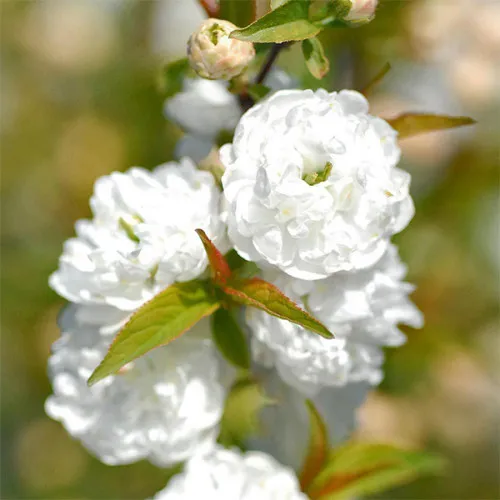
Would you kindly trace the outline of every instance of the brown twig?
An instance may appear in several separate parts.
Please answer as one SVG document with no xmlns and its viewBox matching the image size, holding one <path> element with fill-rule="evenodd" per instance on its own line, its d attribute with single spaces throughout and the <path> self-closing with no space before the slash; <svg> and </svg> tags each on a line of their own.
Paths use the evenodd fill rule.
<svg viewBox="0 0 500 500">
<path fill-rule="evenodd" d="M 255 83 L 260 84 L 262 83 L 272 68 L 273 65 L 277 59 L 281 51 L 282 50 L 290 46 L 292 42 L 285 42 L 281 43 L 273 44 L 273 45 L 264 64 L 258 74 L 256 78 Z"/>
</svg>

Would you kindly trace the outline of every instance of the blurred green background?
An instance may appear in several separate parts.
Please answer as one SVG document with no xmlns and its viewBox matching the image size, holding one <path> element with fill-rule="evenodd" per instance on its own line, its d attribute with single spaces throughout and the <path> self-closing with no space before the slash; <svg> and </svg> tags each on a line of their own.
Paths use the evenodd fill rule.
<svg viewBox="0 0 500 500">
<path fill-rule="evenodd" d="M 47 286 L 47 275 L 56 268 L 63 241 L 72 235 L 74 220 L 89 216 L 88 200 L 95 178 L 136 164 L 150 168 L 169 159 L 181 131 L 164 119 L 157 82 L 160 64 L 181 56 L 186 39 L 202 15 L 194 0 L 135 1 L 131 0 L 66 0 L 12 1 L 2 3 L 1 29 L 2 259 L 1 411 L 2 499 L 132 499 L 148 497 L 163 487 L 168 473 L 145 463 L 122 467 L 103 466 L 44 414 L 43 405 L 50 390 L 45 368 L 51 344 L 57 337 L 56 316 L 63 303 Z M 426 135 L 403 142 L 403 167 L 411 171 L 417 212 L 409 228 L 396 239 L 409 266 L 409 279 L 419 286 L 413 298 L 427 318 L 423 331 L 408 331 L 408 344 L 388 353 L 385 380 L 360 411 L 359 438 L 425 448 L 442 453 L 451 462 L 447 476 L 422 480 L 380 496 L 389 499 L 465 499 L 488 500 L 499 499 L 499 281 L 500 261 L 498 249 L 500 100 L 500 3 L 495 0 L 382 0 L 376 20 L 366 27 L 322 34 L 333 68 L 320 84 L 307 75 L 297 47 L 281 56 L 279 65 L 309 86 L 361 88 L 388 60 L 394 68 L 370 99 L 375 112 L 387 117 L 400 111 L 431 111 L 471 115 L 480 123 L 472 129 Z"/>
</svg>

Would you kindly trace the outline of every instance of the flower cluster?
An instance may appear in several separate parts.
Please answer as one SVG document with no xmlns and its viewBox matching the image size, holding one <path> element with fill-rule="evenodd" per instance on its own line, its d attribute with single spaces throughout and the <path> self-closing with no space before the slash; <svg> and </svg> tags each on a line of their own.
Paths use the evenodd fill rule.
<svg viewBox="0 0 500 500">
<path fill-rule="evenodd" d="M 187 468 L 154 498 L 305 499 L 294 474 L 263 453 L 240 454 L 219 448 L 216 442 L 227 390 L 234 377 L 211 340 L 209 321 L 204 319 L 179 338 L 124 366 L 119 372 L 89 387 L 86 381 L 107 352 L 114 336 L 141 305 L 172 284 L 208 277 L 206 253 L 194 229 L 201 228 L 222 254 L 233 248 L 242 257 L 257 264 L 262 278 L 272 283 L 336 335 L 328 340 L 298 325 L 251 308 L 245 312 L 253 369 L 261 375 L 264 388 L 283 397 L 281 405 L 267 413 L 271 428 L 282 420 L 283 410 L 297 418 L 286 425 L 279 423 L 275 436 L 285 436 L 269 446 L 256 440 L 254 445 L 287 463 L 297 464 L 299 453 L 288 444 L 303 443 L 306 437 L 290 441 L 289 434 L 299 435 L 297 428 L 308 421 L 303 398 L 312 398 L 345 437 L 353 426 L 354 412 L 370 387 L 382 379 L 383 347 L 401 345 L 405 339 L 397 324 L 420 326 L 423 318 L 408 297 L 414 288 L 403 281 L 406 271 L 390 238 L 406 226 L 413 215 L 409 174 L 397 168 L 400 153 L 396 133 L 386 122 L 369 114 L 367 100 L 355 91 L 342 92 L 279 90 L 241 116 L 237 100 L 220 81 L 185 80 L 185 90 L 166 104 L 167 113 L 187 130 L 195 142 L 205 141 L 211 147 L 220 131 L 236 127 L 233 143 L 221 147 L 220 157 L 224 171 L 221 188 L 212 175 L 187 158 L 160 166 L 151 172 L 138 168 L 98 179 L 90 202 L 94 218 L 76 222 L 76 237 L 66 242 L 58 270 L 50 277 L 50 285 L 71 303 L 61 317 L 62 336 L 56 343 L 48 364 L 54 393 L 46 402 L 46 411 L 106 464 L 123 464 L 145 458 L 162 467 L 187 460 Z M 349 402 L 341 411 L 340 399 Z M 276 86 L 287 86 L 285 78 Z"/>
</svg>

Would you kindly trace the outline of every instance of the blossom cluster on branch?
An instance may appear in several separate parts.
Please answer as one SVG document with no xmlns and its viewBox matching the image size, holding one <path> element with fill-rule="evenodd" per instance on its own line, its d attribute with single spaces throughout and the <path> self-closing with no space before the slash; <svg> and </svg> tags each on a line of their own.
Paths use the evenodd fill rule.
<svg viewBox="0 0 500 500">
<path fill-rule="evenodd" d="M 322 443 L 344 440 L 355 424 L 355 411 L 370 388 L 383 380 L 383 347 L 397 347 L 406 341 L 398 325 L 422 326 L 422 315 L 409 299 L 414 287 L 404 281 L 406 270 L 390 237 L 406 228 L 414 214 L 409 174 L 397 167 L 400 157 L 398 132 L 407 136 L 409 128 L 456 126 L 437 117 L 407 117 L 391 123 L 370 114 L 367 98 L 352 89 L 335 92 L 292 89 L 294 79 L 272 66 L 278 51 L 272 49 L 253 85 L 248 75 L 255 53 L 251 37 L 281 36 L 276 19 L 284 23 L 289 15 L 304 16 L 304 2 L 277 3 L 276 9 L 243 30 L 221 20 L 207 19 L 189 41 L 190 65 L 203 79 L 182 73 L 183 85 L 165 104 L 165 113 L 187 133 L 178 146 L 179 163 L 169 162 L 150 171 L 137 167 L 98 178 L 90 202 L 93 218 L 76 222 L 76 236 L 66 242 L 57 271 L 49 279 L 53 289 L 70 302 L 60 317 L 61 338 L 55 343 L 48 365 L 54 393 L 46 401 L 46 411 L 104 463 L 115 465 L 146 459 L 163 468 L 186 461 L 186 467 L 155 498 L 301 499 L 313 494 L 315 484 L 306 457 L 308 421 L 321 420 Z M 247 436 L 233 443 L 258 450 L 246 454 L 222 448 L 225 412 L 242 370 L 274 401 L 260 416 L 273 436 Z M 307 28 L 371 19 L 377 2 L 341 0 L 304 22 Z M 287 464 L 296 468 L 306 459 L 300 482 Z M 244 278 L 242 269 L 251 262 L 255 279 Z M 217 149 L 221 133 L 229 134 L 230 141 Z M 321 479 L 318 463 L 314 472 Z"/>
</svg>

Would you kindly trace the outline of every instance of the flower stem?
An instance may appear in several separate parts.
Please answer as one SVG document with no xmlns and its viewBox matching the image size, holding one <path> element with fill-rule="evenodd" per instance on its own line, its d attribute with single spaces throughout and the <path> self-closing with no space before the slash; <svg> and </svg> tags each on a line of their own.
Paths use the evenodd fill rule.
<svg viewBox="0 0 500 500">
<path fill-rule="evenodd" d="M 274 44 L 269 52 L 267 57 L 256 78 L 254 84 L 261 84 L 269 73 L 278 57 L 282 49 L 283 49 L 291 45 L 294 42 L 286 42 L 282 43 Z M 241 109 L 245 112 L 253 106 L 256 103 L 244 88 L 238 95 L 239 102 Z"/>
<path fill-rule="evenodd" d="M 264 64 L 258 74 L 254 83 L 261 84 L 272 68 L 273 65 L 277 59 L 282 49 L 290 46 L 292 42 L 285 42 L 283 43 L 278 43 L 273 45 Z"/>
</svg>

